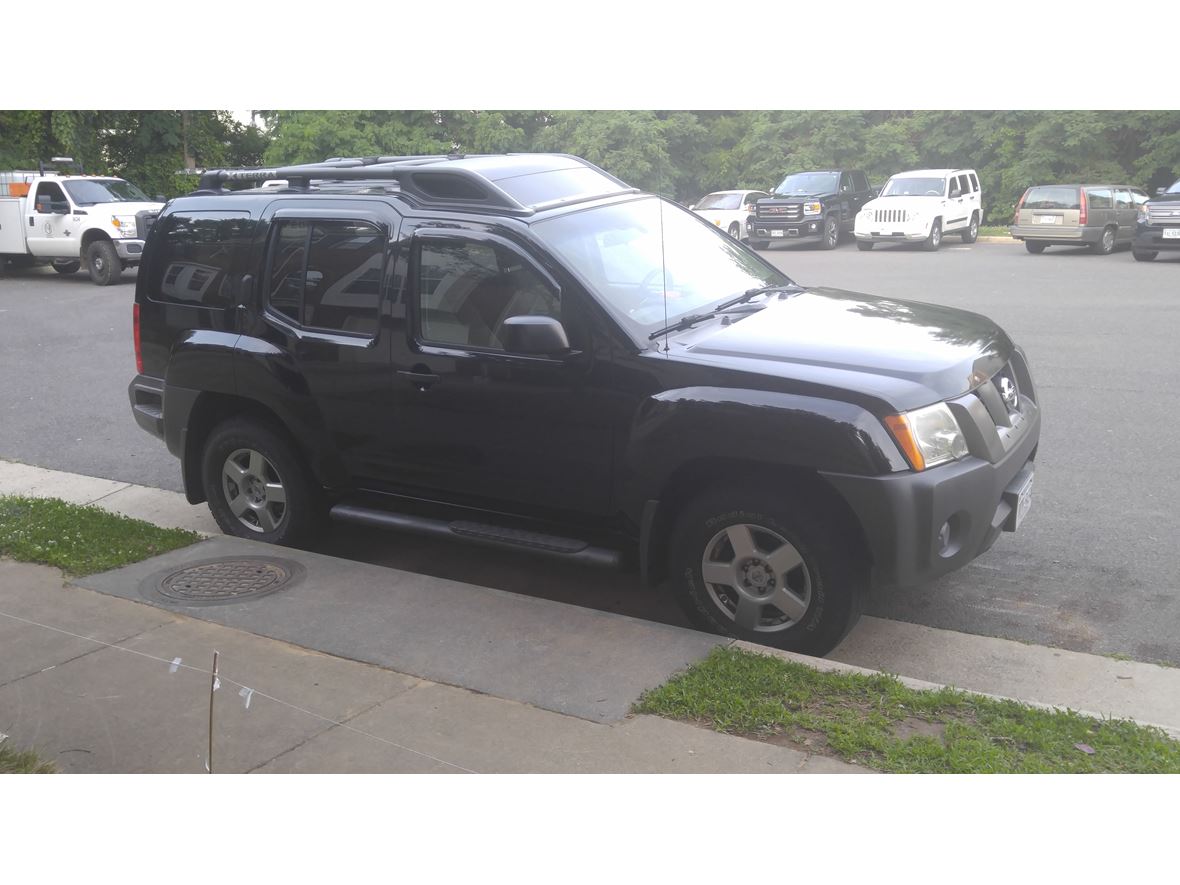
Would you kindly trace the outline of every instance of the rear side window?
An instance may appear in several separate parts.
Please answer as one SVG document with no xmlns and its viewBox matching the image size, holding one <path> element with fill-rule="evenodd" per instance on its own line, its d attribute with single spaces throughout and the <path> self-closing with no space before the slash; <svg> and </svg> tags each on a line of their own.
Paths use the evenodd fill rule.
<svg viewBox="0 0 1180 885">
<path fill-rule="evenodd" d="M 153 232 L 153 253 L 147 264 L 147 296 L 157 302 L 178 303 L 223 309 L 230 306 L 233 298 L 232 278 L 242 265 L 250 246 L 255 224 L 247 211 L 190 211 L 174 213 L 161 220 Z"/>
<path fill-rule="evenodd" d="M 1095 188 L 1087 190 L 1087 196 L 1089 208 L 1094 209 L 1109 209 L 1113 208 L 1113 202 L 1112 193 L 1109 188 Z"/>
<path fill-rule="evenodd" d="M 1079 188 L 1058 186 L 1038 186 L 1030 189 L 1023 203 L 1023 208 L 1030 209 L 1080 209 Z"/>
<path fill-rule="evenodd" d="M 860 171 L 853 171 L 851 174 L 854 188 L 856 192 L 862 192 L 868 190 L 868 183 L 866 175 Z"/>
<path fill-rule="evenodd" d="M 281 220 L 276 223 L 269 252 L 266 291 L 270 308 L 303 327 L 371 335 L 377 333 L 385 238 L 378 226 L 363 221 L 341 220 Z"/>
<path fill-rule="evenodd" d="M 978 192 L 980 189 L 979 181 L 975 173 L 970 173 L 969 177 L 972 187 L 972 192 Z"/>
</svg>

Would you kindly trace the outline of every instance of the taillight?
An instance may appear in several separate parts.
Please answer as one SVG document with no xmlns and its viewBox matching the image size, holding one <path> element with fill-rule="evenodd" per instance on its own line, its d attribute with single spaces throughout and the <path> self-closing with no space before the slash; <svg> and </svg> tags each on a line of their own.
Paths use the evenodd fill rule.
<svg viewBox="0 0 1180 885">
<path fill-rule="evenodd" d="M 144 367 L 141 349 L 140 316 L 140 305 L 137 303 L 133 305 L 133 331 L 134 351 L 136 363 L 136 369 L 138 374 L 143 374 Z"/>
<path fill-rule="evenodd" d="M 1079 224 L 1081 226 L 1085 226 L 1087 222 L 1087 197 L 1085 189 L 1079 189 L 1080 201 Z"/>
<path fill-rule="evenodd" d="M 1021 209 L 1030 189 L 1027 189 L 1021 197 L 1016 206 L 1014 215 L 1013 224 L 1018 226 L 1019 222 L 1019 214 Z"/>
</svg>

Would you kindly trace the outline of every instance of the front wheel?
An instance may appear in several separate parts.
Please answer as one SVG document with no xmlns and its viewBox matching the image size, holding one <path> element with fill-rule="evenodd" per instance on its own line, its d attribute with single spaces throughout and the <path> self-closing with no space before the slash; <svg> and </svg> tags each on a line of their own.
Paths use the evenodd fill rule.
<svg viewBox="0 0 1180 885">
<path fill-rule="evenodd" d="M 1098 242 L 1091 244 L 1091 251 L 1096 254 L 1105 255 L 1109 254 L 1114 251 L 1116 237 L 1115 230 L 1109 227 L 1103 230 L 1101 238 Z"/>
<path fill-rule="evenodd" d="M 942 235 L 941 220 L 935 220 L 932 224 L 930 232 L 927 238 L 922 242 L 922 248 L 927 251 L 937 251 L 941 245 Z"/>
<path fill-rule="evenodd" d="M 120 260 L 112 243 L 107 240 L 96 240 L 90 244 L 86 252 L 87 269 L 92 281 L 96 284 L 102 286 L 111 285 L 118 282 L 122 267 Z"/>
<path fill-rule="evenodd" d="M 791 501 L 752 486 L 724 486 L 706 493 L 686 508 L 677 519 L 670 545 L 670 572 L 673 591 L 680 606 L 694 623 L 709 631 L 804 654 L 821 656 L 831 651 L 857 622 L 868 587 L 868 570 L 860 551 L 847 549 L 846 534 L 824 509 L 810 507 L 818 502 Z"/>
<path fill-rule="evenodd" d="M 1135 249 L 1133 247 L 1132 252 L 1133 258 L 1137 261 L 1152 261 L 1158 256 L 1158 251 Z"/>
<path fill-rule="evenodd" d="M 291 443 L 268 425 L 251 418 L 233 418 L 216 426 L 205 443 L 202 468 L 203 487 L 211 511 L 220 528 L 228 535 L 289 546 L 301 546 L 309 541 L 320 517 L 317 489 Z"/>
<path fill-rule="evenodd" d="M 858 241 L 857 246 L 858 250 L 863 251 L 871 251 L 875 244 L 871 241 Z"/>
<path fill-rule="evenodd" d="M 838 246 L 840 234 L 840 225 L 838 217 L 834 215 L 830 215 L 825 219 L 822 243 L 822 248 L 826 250 L 834 249 Z"/>
<path fill-rule="evenodd" d="M 728 227 L 728 233 L 732 238 L 741 240 L 741 226 L 735 222 Z"/>
<path fill-rule="evenodd" d="M 962 242 L 966 244 L 970 244 L 977 241 L 979 229 L 979 220 L 978 215 L 973 213 L 968 229 L 961 233 Z"/>
</svg>

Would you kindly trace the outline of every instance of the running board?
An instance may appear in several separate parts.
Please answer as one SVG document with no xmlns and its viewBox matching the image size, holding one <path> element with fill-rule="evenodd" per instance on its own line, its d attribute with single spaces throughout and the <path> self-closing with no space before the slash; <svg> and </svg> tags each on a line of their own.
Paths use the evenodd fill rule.
<svg viewBox="0 0 1180 885">
<path fill-rule="evenodd" d="M 447 521 L 342 503 L 331 507 L 330 515 L 334 520 L 454 539 L 487 546 L 511 549 L 583 564 L 616 569 L 621 568 L 622 556 L 620 551 L 591 546 L 588 542 L 525 530 L 469 521 Z"/>
</svg>

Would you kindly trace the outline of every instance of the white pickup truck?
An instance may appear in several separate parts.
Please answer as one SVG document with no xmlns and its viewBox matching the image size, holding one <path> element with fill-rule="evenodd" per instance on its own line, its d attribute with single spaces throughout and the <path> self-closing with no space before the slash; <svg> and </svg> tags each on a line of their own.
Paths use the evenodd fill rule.
<svg viewBox="0 0 1180 885">
<path fill-rule="evenodd" d="M 39 171 L 0 172 L 0 270 L 6 265 L 18 267 L 49 263 L 62 274 L 76 273 L 84 264 L 92 280 L 99 285 L 118 283 L 122 269 L 139 264 L 146 233 L 164 205 L 152 200 L 130 182 L 115 177 L 50 172 L 43 163 Z M 54 158 L 55 163 L 73 162 L 67 158 Z"/>
</svg>

